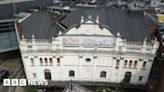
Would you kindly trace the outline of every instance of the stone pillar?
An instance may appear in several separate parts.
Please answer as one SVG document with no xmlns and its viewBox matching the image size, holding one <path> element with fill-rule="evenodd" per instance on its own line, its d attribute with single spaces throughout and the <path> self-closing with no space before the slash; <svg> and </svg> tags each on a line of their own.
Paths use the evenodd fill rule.
<svg viewBox="0 0 164 92">
<path fill-rule="evenodd" d="M 22 35 L 22 39 L 20 43 L 21 44 L 25 44 L 26 42 L 25 43 L 25 38 L 23 34 Z"/>
<path fill-rule="evenodd" d="M 117 34 L 116 41 L 115 50 L 116 52 L 120 52 L 122 48 L 123 44 L 122 42 L 124 41 L 122 40 L 119 32 Z"/>
<path fill-rule="evenodd" d="M 81 23 L 85 22 L 84 21 L 84 17 L 82 15 L 81 17 Z"/>
<path fill-rule="evenodd" d="M 52 40 L 52 44 L 51 42 L 52 46 L 52 50 L 54 51 L 56 49 L 55 38 L 53 36 L 51 40 Z"/>
<path fill-rule="evenodd" d="M 96 17 L 96 21 L 99 25 L 99 16 Z"/>
<path fill-rule="evenodd" d="M 37 46 L 35 46 L 35 42 L 36 44 L 35 40 L 35 36 L 36 35 L 32 34 L 32 42 L 31 46 L 32 44 L 32 49 L 35 50 L 36 50 Z"/>
<path fill-rule="evenodd" d="M 33 33 L 32 36 L 32 43 L 35 44 L 35 37 Z"/>
<path fill-rule="evenodd" d="M 19 44 L 20 50 L 26 50 L 28 49 L 24 46 L 28 43 L 26 43 L 24 35 L 22 33 L 22 37 L 21 35 L 22 39 L 21 39 Z"/>
<path fill-rule="evenodd" d="M 147 39 L 146 37 L 143 43 L 142 52 L 144 54 L 146 50 L 147 43 Z"/>
<path fill-rule="evenodd" d="M 156 54 L 156 52 L 159 47 L 159 42 L 157 41 L 157 37 L 153 42 L 152 53 L 152 54 Z"/>
</svg>

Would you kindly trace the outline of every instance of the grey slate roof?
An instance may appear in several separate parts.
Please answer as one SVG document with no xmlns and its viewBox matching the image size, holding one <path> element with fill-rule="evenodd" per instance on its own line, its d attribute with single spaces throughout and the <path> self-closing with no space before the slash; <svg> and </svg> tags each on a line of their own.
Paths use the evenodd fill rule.
<svg viewBox="0 0 164 92">
<path fill-rule="evenodd" d="M 124 10 L 116 8 L 105 8 L 101 9 L 89 8 L 78 8 L 77 10 L 73 12 L 62 21 L 62 23 L 69 27 L 78 23 L 79 25 L 81 17 L 82 16 L 84 16 L 84 19 L 87 19 L 90 14 L 92 17 L 92 18 L 96 19 L 97 16 L 99 16 L 100 22 L 100 24 L 105 25 L 109 27 L 112 34 L 113 33 L 115 35 L 118 33 L 116 32 L 120 32 L 122 38 L 126 39 L 128 41 L 143 41 L 146 36 L 148 40 L 150 40 L 151 36 L 149 32 L 148 31 L 148 26 L 156 24 L 147 17 L 145 17 L 142 11 L 130 11 L 128 14 L 127 10 Z"/>
<path fill-rule="evenodd" d="M 155 23 L 145 16 L 144 15 L 142 11 L 132 11 L 129 13 L 127 13 L 127 10 L 124 10 L 116 8 L 103 8 L 99 9 L 91 8 L 77 8 L 76 10 L 69 14 L 66 18 L 61 21 L 68 29 L 73 25 L 81 24 L 80 23 L 81 16 L 84 16 L 84 19 L 87 19 L 90 14 L 94 20 L 98 16 L 99 16 L 100 22 L 100 24 L 108 26 L 112 34 L 116 35 L 118 31 L 120 33 L 122 38 L 127 40 L 128 41 L 142 41 L 146 38 L 145 37 L 149 40 L 150 40 L 151 36 L 149 32 L 148 33 L 148 28 L 150 25 L 154 25 Z M 39 13 L 34 13 L 28 18 L 21 23 L 21 31 L 25 38 L 32 38 L 32 34 L 34 34 L 36 39 L 48 39 L 53 37 L 57 34 L 59 30 L 63 31 L 64 30 L 60 27 L 62 26 L 57 25 L 55 20 L 49 13 L 45 12 L 37 12 Z"/>
<path fill-rule="evenodd" d="M 53 37 L 57 34 L 58 34 L 58 31 L 61 30 L 62 30 L 60 26 L 57 24 L 55 19 L 50 13 L 46 12 L 36 12 L 34 13 L 22 22 L 21 22 L 20 26 L 21 24 L 21 30 L 20 28 L 21 32 L 20 32 L 21 34 L 19 35 L 23 34 L 26 39 L 30 39 L 32 38 L 32 34 L 34 34 L 35 38 L 38 39 L 49 39 Z"/>
</svg>

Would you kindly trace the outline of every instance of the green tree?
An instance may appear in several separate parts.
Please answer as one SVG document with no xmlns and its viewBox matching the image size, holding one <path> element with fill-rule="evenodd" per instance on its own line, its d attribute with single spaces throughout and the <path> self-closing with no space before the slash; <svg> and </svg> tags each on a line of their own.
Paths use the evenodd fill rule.
<svg viewBox="0 0 164 92">
<path fill-rule="evenodd" d="M 37 87 L 35 86 L 33 86 L 29 85 L 31 86 L 26 86 L 25 88 L 25 92 L 37 92 Z"/>
</svg>

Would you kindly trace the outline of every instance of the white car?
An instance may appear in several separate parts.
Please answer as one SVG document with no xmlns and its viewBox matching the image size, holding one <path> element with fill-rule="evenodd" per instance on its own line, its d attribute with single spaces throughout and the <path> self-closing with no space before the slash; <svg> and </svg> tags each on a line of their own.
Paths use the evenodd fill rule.
<svg viewBox="0 0 164 92">
<path fill-rule="evenodd" d="M 69 6 L 65 6 L 64 9 L 67 10 L 71 8 Z"/>
</svg>

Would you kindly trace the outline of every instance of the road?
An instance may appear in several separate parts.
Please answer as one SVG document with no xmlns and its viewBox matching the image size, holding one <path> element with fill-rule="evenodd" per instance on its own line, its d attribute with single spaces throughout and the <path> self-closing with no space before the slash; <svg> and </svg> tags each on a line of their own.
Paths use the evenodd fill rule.
<svg viewBox="0 0 164 92">
<path fill-rule="evenodd" d="M 8 78 L 12 79 L 17 78 L 17 79 L 21 78 L 25 78 L 25 76 L 22 64 L 20 57 L 19 51 L 10 51 L 12 52 L 1 53 L 0 56 L 0 69 L 4 69 L 9 71 L 10 76 Z M 0 88 L 0 92 L 23 92 L 22 89 L 23 91 L 23 87 L 10 87 L 12 86 L 8 87 L 4 87 L 1 83 Z"/>
</svg>

